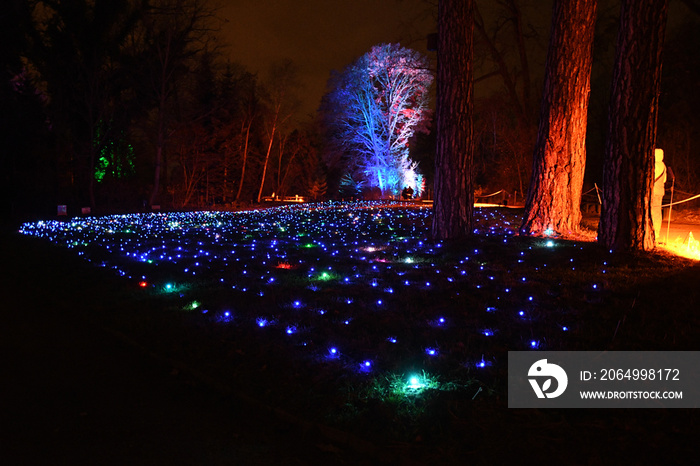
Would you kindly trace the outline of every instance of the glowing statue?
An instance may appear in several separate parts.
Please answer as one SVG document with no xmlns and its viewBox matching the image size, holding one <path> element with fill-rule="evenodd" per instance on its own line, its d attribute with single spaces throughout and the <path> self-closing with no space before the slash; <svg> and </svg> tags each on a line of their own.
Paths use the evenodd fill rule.
<svg viewBox="0 0 700 466">
<path fill-rule="evenodd" d="M 656 148 L 655 151 L 655 158 L 654 179 L 651 204 L 652 216 L 652 224 L 654 229 L 656 241 L 658 242 L 660 238 L 660 233 L 662 222 L 662 202 L 665 191 L 665 184 L 667 177 L 666 165 L 663 163 L 664 153 L 662 149 Z"/>
</svg>

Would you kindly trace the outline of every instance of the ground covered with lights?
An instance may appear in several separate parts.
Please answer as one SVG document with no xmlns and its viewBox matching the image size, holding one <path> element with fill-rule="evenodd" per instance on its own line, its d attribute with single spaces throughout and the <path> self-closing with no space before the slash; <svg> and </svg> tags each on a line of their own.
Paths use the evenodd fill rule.
<svg viewBox="0 0 700 466">
<path fill-rule="evenodd" d="M 134 214 L 27 223 L 19 231 L 69 249 L 95 266 L 114 271 L 129 292 L 120 308 L 100 317 L 101 321 L 161 355 L 262 403 L 381 442 L 403 442 L 435 445 L 442 451 L 478 450 L 483 430 L 503 423 L 508 350 L 697 350 L 696 312 L 674 304 L 677 316 L 670 315 L 668 292 L 680 303 L 687 282 L 676 277 L 697 270 L 694 262 L 666 255 L 622 256 L 601 250 L 593 241 L 519 237 L 520 210 L 490 208 L 477 210 L 474 239 L 458 244 L 429 241 L 431 209 L 411 203 L 371 203 L 297 205 L 242 212 L 207 212 Z M 473 416 L 486 413 L 488 417 L 475 432 Z M 545 416 L 526 422 L 548 426 L 553 420 Z M 572 423 L 554 430 L 571 435 Z M 640 433 L 630 430 L 630 441 Z M 668 294 L 653 292 L 660 287 Z"/>
</svg>

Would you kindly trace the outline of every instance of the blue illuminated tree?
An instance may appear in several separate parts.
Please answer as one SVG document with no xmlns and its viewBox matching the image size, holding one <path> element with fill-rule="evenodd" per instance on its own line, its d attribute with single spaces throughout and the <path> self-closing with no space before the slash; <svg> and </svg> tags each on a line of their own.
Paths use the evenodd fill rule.
<svg viewBox="0 0 700 466">
<path fill-rule="evenodd" d="M 409 158 L 409 142 L 416 131 L 428 132 L 429 114 L 428 103 L 430 86 L 433 80 L 426 58 L 417 52 L 396 44 L 383 44 L 375 47 L 341 72 L 332 77 L 329 94 L 325 97 L 322 109 L 335 142 L 345 157 L 346 162 L 345 173 L 365 181 L 367 187 L 378 187 L 383 194 L 397 195 L 404 186 L 411 186 L 417 195 L 422 191 L 422 177 L 417 169 L 417 163 Z"/>
</svg>

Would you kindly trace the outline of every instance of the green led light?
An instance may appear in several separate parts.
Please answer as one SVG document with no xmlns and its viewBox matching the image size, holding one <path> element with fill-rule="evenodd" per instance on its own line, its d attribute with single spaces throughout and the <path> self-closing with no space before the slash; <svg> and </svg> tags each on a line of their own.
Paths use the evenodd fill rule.
<svg viewBox="0 0 700 466">
<path fill-rule="evenodd" d="M 419 376 L 415 375 L 413 375 L 409 377 L 409 379 L 406 388 L 413 390 L 418 390 L 423 388 L 426 386 Z"/>
<path fill-rule="evenodd" d="M 201 306 L 201 303 L 195 300 L 185 307 L 186 310 L 195 310 Z"/>
</svg>

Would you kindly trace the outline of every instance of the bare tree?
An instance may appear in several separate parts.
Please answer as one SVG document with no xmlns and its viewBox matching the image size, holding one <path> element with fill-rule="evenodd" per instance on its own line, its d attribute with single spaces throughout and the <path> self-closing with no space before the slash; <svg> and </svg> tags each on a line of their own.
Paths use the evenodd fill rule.
<svg viewBox="0 0 700 466">
<path fill-rule="evenodd" d="M 474 9 L 474 27 L 477 34 L 478 43 L 484 47 L 493 67 L 491 71 L 477 78 L 476 81 L 482 80 L 497 76 L 501 78 L 505 90 L 511 104 L 515 110 L 520 125 L 528 127 L 533 124 L 534 116 L 532 96 L 532 78 L 530 68 L 526 33 L 522 9 L 519 0 L 496 0 L 495 3 L 500 14 L 498 20 L 492 23 L 485 20 L 475 2 Z M 510 46 L 502 47 L 501 42 L 506 42 Z M 513 51 L 517 57 L 510 58 Z M 503 39 L 504 34 L 509 38 Z M 512 65 L 517 62 L 517 66 Z"/>
<path fill-rule="evenodd" d="M 294 96 L 294 91 L 298 88 L 297 73 L 293 63 L 289 61 L 272 64 L 270 72 L 270 77 L 267 88 L 267 97 L 268 111 L 264 123 L 267 140 L 267 145 L 260 185 L 257 196 L 257 202 L 260 202 L 266 178 L 268 165 L 275 138 L 279 137 L 278 133 L 291 118 L 299 103 Z"/>
<path fill-rule="evenodd" d="M 300 167 L 308 163 L 308 159 L 313 156 L 315 160 L 315 151 L 311 145 L 310 139 L 307 132 L 303 130 L 295 130 L 280 140 L 280 155 L 278 167 L 277 182 L 276 192 L 281 196 L 284 196 L 292 185 L 289 175 L 298 171 Z"/>
<path fill-rule="evenodd" d="M 546 65 L 544 88 L 537 141 L 534 152 L 533 171 L 521 231 L 527 234 L 540 234 L 553 232 L 566 235 L 578 231 L 581 218 L 580 206 L 586 158 L 585 146 L 586 138 L 587 113 L 590 89 L 590 80 L 597 0 L 555 0 L 550 43 Z"/>
<path fill-rule="evenodd" d="M 416 132 L 427 132 L 429 120 L 429 90 L 433 80 L 426 58 L 416 51 L 403 47 L 399 44 L 381 44 L 374 47 L 331 79 L 330 85 L 332 89 L 324 100 L 325 113 L 336 137 L 348 160 L 346 172 L 364 180 L 368 186 L 380 190 L 382 194 L 398 195 L 403 187 L 410 185 L 415 192 L 420 191 L 422 176 L 416 171 L 417 165 L 409 156 L 409 142 Z"/>
<path fill-rule="evenodd" d="M 258 115 L 258 106 L 257 85 L 254 79 L 252 80 L 244 98 L 243 112 L 240 124 L 239 151 L 241 158 L 241 170 L 238 188 L 234 200 L 239 202 L 245 180 L 246 167 L 250 150 L 250 141 L 251 129 L 254 120 Z"/>
<path fill-rule="evenodd" d="M 173 132 L 172 122 L 175 112 L 173 106 L 179 81 L 186 75 L 193 63 L 193 58 L 198 54 L 210 48 L 214 26 L 212 22 L 215 18 L 215 12 L 207 0 L 154 0 L 144 20 L 142 35 L 145 45 L 144 56 L 150 64 L 147 70 L 151 96 L 156 105 L 155 122 L 155 152 L 153 188 L 150 197 L 150 205 L 156 204 L 161 185 L 161 175 L 168 172 L 165 162 L 165 148 L 167 140 Z"/>
<path fill-rule="evenodd" d="M 621 12 L 609 113 L 609 128 L 605 151 L 603 197 L 601 217 L 598 232 L 599 241 L 611 250 L 650 250 L 654 248 L 655 240 L 651 220 L 651 195 L 653 183 L 657 117 L 661 81 L 662 53 L 669 0 L 622 0 Z"/>
</svg>

